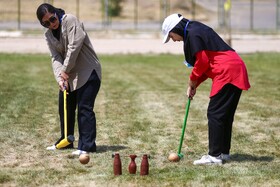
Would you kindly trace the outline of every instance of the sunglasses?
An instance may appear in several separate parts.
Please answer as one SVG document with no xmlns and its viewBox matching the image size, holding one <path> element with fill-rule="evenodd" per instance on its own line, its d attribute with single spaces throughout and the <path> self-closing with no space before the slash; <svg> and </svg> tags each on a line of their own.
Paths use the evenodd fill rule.
<svg viewBox="0 0 280 187">
<path fill-rule="evenodd" d="M 41 25 L 47 28 L 52 24 L 50 23 L 55 23 L 57 19 L 56 16 L 56 12 L 54 15 L 50 17 L 48 21 L 42 22 L 41 21 Z"/>
</svg>

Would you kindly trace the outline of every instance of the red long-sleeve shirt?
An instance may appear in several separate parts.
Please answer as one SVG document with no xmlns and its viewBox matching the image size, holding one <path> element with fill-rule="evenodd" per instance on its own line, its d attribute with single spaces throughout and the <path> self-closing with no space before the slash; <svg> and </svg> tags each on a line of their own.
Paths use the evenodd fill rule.
<svg viewBox="0 0 280 187">
<path fill-rule="evenodd" d="M 210 96 L 211 97 L 218 93 L 222 88 L 226 84 L 230 83 L 243 90 L 248 90 L 250 87 L 248 76 L 245 64 L 236 52 L 232 51 L 211 51 L 203 50 L 196 53 L 196 59 L 194 67 L 190 75 L 190 79 L 193 81 L 197 81 L 197 86 L 202 82 L 208 78 L 212 78 L 212 86 Z"/>
</svg>

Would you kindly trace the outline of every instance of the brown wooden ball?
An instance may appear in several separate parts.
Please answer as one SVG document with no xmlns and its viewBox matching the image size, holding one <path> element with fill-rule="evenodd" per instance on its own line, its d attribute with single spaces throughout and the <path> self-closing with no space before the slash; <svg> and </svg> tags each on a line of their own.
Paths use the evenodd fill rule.
<svg viewBox="0 0 280 187">
<path fill-rule="evenodd" d="M 168 158 L 169 161 L 172 162 L 177 162 L 181 159 L 180 158 L 178 155 L 179 154 L 173 153 L 171 153 Z"/>
<path fill-rule="evenodd" d="M 85 153 L 86 154 L 82 154 L 79 156 L 79 160 L 81 164 L 86 164 L 90 161 L 90 157 L 89 154 Z"/>
</svg>

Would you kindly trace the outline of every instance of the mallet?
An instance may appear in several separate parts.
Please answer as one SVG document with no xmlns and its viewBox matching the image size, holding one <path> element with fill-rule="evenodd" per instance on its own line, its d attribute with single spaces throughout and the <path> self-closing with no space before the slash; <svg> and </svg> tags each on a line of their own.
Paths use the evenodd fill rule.
<svg viewBox="0 0 280 187">
<path fill-rule="evenodd" d="M 184 120 L 182 131 L 181 138 L 180 137 L 180 142 L 177 155 L 175 153 L 171 153 L 168 158 L 170 162 L 171 161 L 176 162 L 180 160 L 182 157 L 183 159 L 183 154 L 181 152 L 182 145 L 184 137 L 184 135 L 186 127 L 187 120 L 190 106 L 191 99 L 189 97 L 188 102 L 186 106 L 186 110 Z"/>
<path fill-rule="evenodd" d="M 75 139 L 73 135 L 71 135 L 67 136 L 67 109 L 66 105 L 67 99 L 66 100 L 67 95 L 66 88 L 63 92 L 64 106 L 64 136 L 65 138 L 59 142 L 56 146 L 57 149 L 60 149 L 65 147 L 74 142 Z"/>
<path fill-rule="evenodd" d="M 188 102 L 186 106 L 186 111 L 185 115 L 184 120 L 182 131 L 180 142 L 178 150 L 178 155 L 180 158 L 180 160 L 183 156 L 183 154 L 181 152 L 182 145 L 184 137 L 185 130 L 186 128 L 186 124 L 188 116 L 190 105 L 191 100 L 189 97 Z"/>
</svg>

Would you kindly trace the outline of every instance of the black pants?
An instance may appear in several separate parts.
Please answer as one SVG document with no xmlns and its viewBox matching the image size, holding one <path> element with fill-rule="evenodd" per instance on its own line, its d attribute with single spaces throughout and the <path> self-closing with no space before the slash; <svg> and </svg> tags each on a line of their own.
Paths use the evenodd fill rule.
<svg viewBox="0 0 280 187">
<path fill-rule="evenodd" d="M 226 84 L 219 93 L 214 96 L 210 98 L 207 115 L 208 117 L 208 124 L 209 152 L 208 154 L 212 156 L 218 156 L 222 153 L 225 154 L 229 154 L 231 145 L 232 125 L 234 120 L 234 116 L 241 94 L 242 90 L 231 84 Z"/>
<path fill-rule="evenodd" d="M 78 121 L 79 133 L 78 149 L 83 151 L 94 152 L 96 151 L 96 145 L 95 141 L 96 137 L 96 120 L 94 110 L 93 112 L 95 100 L 99 90 L 101 82 L 94 70 L 85 85 L 78 89 L 72 92 L 70 92 L 67 96 L 67 135 L 74 135 L 74 130 L 76 114 L 76 108 L 78 108 L 78 113 L 77 117 Z M 64 117 L 63 92 L 59 91 L 59 110 L 61 130 L 61 137 L 57 143 L 64 138 Z M 73 143 L 66 147 L 69 148 L 73 147 Z"/>
</svg>

